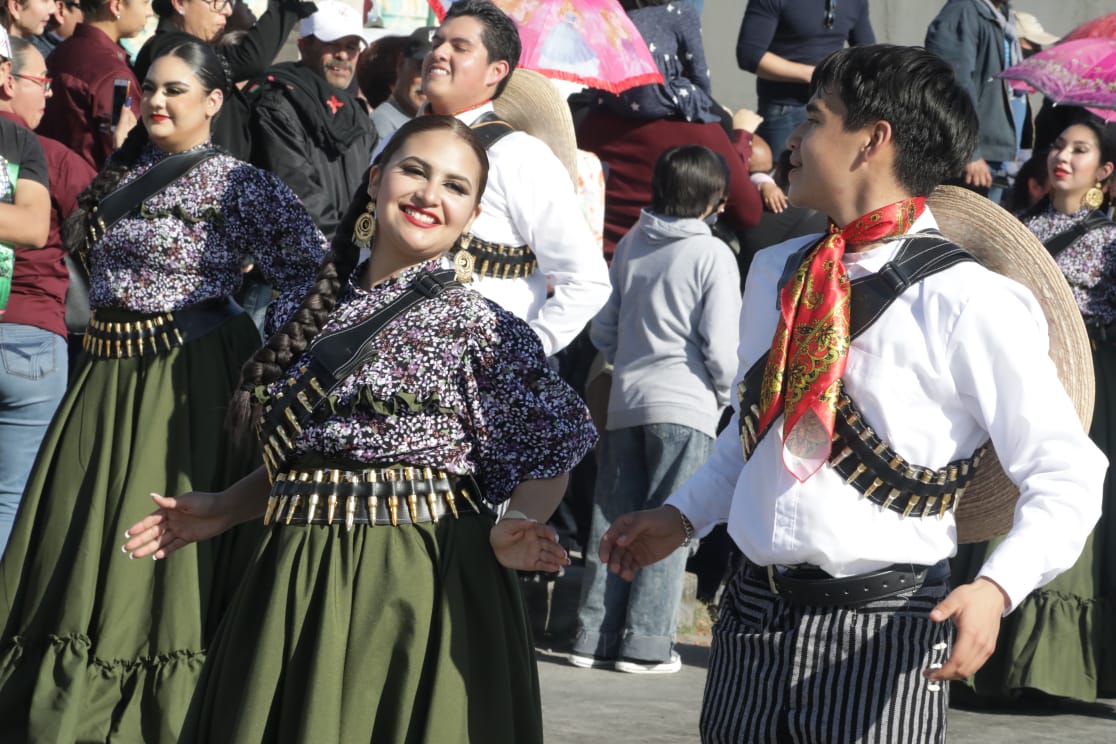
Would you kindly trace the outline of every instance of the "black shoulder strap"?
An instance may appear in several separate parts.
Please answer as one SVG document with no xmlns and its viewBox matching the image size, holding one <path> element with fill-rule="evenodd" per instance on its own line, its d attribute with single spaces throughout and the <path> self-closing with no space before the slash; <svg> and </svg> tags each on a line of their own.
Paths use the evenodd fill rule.
<svg viewBox="0 0 1116 744">
<path fill-rule="evenodd" d="M 219 151 L 215 148 L 206 148 L 195 151 L 171 155 L 158 162 L 140 177 L 106 195 L 89 215 L 90 237 L 94 241 L 99 239 L 118 221 L 147 199 L 163 190 L 197 166 L 217 155 Z"/>
<path fill-rule="evenodd" d="M 906 240 L 893 259 L 887 263 L 876 273 L 853 280 L 850 284 L 850 338 L 855 339 L 871 326 L 902 293 L 923 279 L 962 262 L 977 260 L 973 256 L 935 231 L 926 231 L 913 236 Z M 746 418 L 752 415 L 751 407 L 757 404 L 769 352 L 765 352 L 749 369 L 740 384 L 741 406 L 740 420 L 743 427 Z M 749 435 L 757 443 L 765 435 L 766 429 Z M 797 256 L 800 264 L 807 254 L 807 249 L 793 253 L 791 258 Z M 759 420 L 757 415 L 753 417 L 753 426 Z M 789 278 L 785 276 L 780 286 Z"/>
<path fill-rule="evenodd" d="M 440 296 L 448 289 L 462 286 L 455 278 L 455 271 L 451 269 L 420 273 L 408 290 L 391 303 L 359 323 L 345 329 L 315 338 L 308 350 L 310 360 L 301 378 L 282 396 L 277 396 L 265 410 L 258 429 L 261 444 L 265 446 L 265 459 L 273 475 L 290 453 L 290 443 L 295 435 L 311 422 L 337 387 L 372 356 L 372 342 L 389 323 L 419 303 Z"/>
<path fill-rule="evenodd" d="M 1084 219 L 1065 231 L 1059 233 L 1044 241 L 1044 245 L 1052 257 L 1056 258 L 1059 254 L 1087 233 L 1093 230 L 1115 224 L 1112 220 L 1098 210 L 1091 210 Z"/>
<path fill-rule="evenodd" d="M 474 133 L 482 143 L 487 151 L 500 140 L 515 130 L 509 123 L 501 119 L 493 112 L 489 111 L 481 115 L 471 126 Z"/>
</svg>

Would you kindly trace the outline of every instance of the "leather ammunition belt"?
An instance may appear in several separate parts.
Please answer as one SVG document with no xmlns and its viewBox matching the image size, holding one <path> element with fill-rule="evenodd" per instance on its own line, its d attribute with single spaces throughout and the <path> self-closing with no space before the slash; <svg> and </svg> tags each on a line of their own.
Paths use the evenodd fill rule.
<svg viewBox="0 0 1116 744">
<path fill-rule="evenodd" d="M 883 442 L 867 423 L 848 395 L 842 391 L 839 395 L 834 440 L 829 463 L 845 480 L 866 498 L 883 509 L 890 509 L 906 517 L 912 515 L 923 518 L 935 515 L 940 519 L 948 511 L 956 509 L 965 489 L 973 477 L 988 445 L 981 446 L 971 458 L 956 460 L 941 468 L 934 469 L 910 464 Z"/>
<path fill-rule="evenodd" d="M 510 246 L 486 241 L 475 237 L 462 240 L 460 247 L 474 258 L 473 271 L 481 276 L 502 279 L 511 279 L 530 276 L 537 269 L 536 256 L 528 245 Z"/>
<path fill-rule="evenodd" d="M 229 297 L 205 301 L 177 311 L 155 314 L 145 314 L 113 309 L 94 310 L 83 340 L 83 350 L 95 357 L 107 359 L 118 359 L 160 354 L 182 346 L 213 331 L 229 319 L 245 311 Z"/>
<path fill-rule="evenodd" d="M 948 560 L 930 566 L 896 564 L 877 571 L 841 578 L 834 577 L 815 566 L 805 565 L 785 567 L 759 566 L 747 560 L 743 569 L 750 578 L 767 584 L 770 590 L 790 604 L 802 606 L 823 607 L 854 606 L 897 595 L 912 588 L 939 583 L 948 579 L 950 572 Z"/>
<path fill-rule="evenodd" d="M 435 522 L 450 513 L 456 520 L 463 513 L 492 514 L 479 498 L 479 490 L 471 477 L 451 475 L 425 467 L 402 466 L 353 470 L 326 468 L 311 470 L 294 469 L 278 474 L 272 488 L 264 518 L 265 525 L 332 525 L 335 521 L 351 531 L 354 525 L 397 525 Z"/>
</svg>

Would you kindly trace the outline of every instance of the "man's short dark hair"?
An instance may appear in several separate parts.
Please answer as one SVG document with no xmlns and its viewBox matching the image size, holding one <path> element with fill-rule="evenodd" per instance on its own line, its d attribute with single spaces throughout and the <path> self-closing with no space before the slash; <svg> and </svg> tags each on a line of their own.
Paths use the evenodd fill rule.
<svg viewBox="0 0 1116 744">
<path fill-rule="evenodd" d="M 493 98 L 500 97 L 519 61 L 521 50 L 521 43 L 516 23 L 498 7 L 488 0 L 457 0 L 446 13 L 443 22 L 459 17 L 473 17 L 483 25 L 482 40 L 486 48 L 489 64 L 505 60 L 509 66 L 508 74 L 498 84 Z"/>
<path fill-rule="evenodd" d="M 971 98 L 958 82 L 950 63 L 921 48 L 879 44 L 842 49 L 828 56 L 815 68 L 810 85 L 810 95 L 834 93 L 847 108 L 844 124 L 845 131 L 857 130 L 883 119 L 891 125 L 896 148 L 895 175 L 900 184 L 913 195 L 924 196 L 945 180 L 960 174 L 973 155 L 978 139 L 979 123 Z"/>
<path fill-rule="evenodd" d="M 699 145 L 684 145 L 669 148 L 662 153 L 655 164 L 652 181 L 652 211 L 665 216 L 688 218 L 698 218 L 728 194 L 729 167 L 724 157 L 709 148 Z"/>
</svg>

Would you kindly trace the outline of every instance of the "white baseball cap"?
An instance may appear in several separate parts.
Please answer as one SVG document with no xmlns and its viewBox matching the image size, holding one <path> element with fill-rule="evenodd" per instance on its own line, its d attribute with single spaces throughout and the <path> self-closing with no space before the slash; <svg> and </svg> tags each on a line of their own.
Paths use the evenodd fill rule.
<svg viewBox="0 0 1116 744">
<path fill-rule="evenodd" d="M 313 36 L 321 41 L 328 42 L 351 36 L 357 36 L 367 43 L 360 12 L 353 6 L 340 0 L 315 0 L 317 11 L 300 21 L 299 38 Z"/>
<path fill-rule="evenodd" d="M 0 24 L 0 57 L 6 60 L 12 60 L 12 54 L 10 40 L 7 30 Z"/>
</svg>

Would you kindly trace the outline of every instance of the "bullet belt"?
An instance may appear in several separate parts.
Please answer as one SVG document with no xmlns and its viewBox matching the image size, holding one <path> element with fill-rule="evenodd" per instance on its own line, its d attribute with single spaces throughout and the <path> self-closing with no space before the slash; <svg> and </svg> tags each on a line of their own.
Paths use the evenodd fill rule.
<svg viewBox="0 0 1116 744">
<path fill-rule="evenodd" d="M 471 236 L 462 237 L 459 249 L 471 255 L 473 259 L 471 270 L 481 276 L 504 279 L 526 277 L 534 273 L 537 267 L 536 256 L 528 245 L 512 246 L 490 242 Z"/>
<path fill-rule="evenodd" d="M 462 514 L 492 514 L 479 498 L 479 490 L 471 477 L 451 475 L 431 469 L 405 466 L 356 470 L 329 469 L 302 470 L 294 469 L 278 474 L 272 489 L 264 519 L 265 525 L 302 525 L 343 523 L 348 531 L 355 525 L 398 525 L 435 522 L 450 513 L 456 520 Z"/>
<path fill-rule="evenodd" d="M 231 298 L 225 297 L 206 301 L 177 311 L 155 314 L 145 314 L 113 309 L 95 310 L 83 338 L 83 347 L 86 352 L 98 358 L 119 359 L 164 353 L 210 333 L 227 320 L 245 311 Z"/>
<path fill-rule="evenodd" d="M 748 577 L 767 584 L 771 591 L 792 605 L 820 607 L 856 606 L 871 601 L 889 597 L 920 586 L 945 581 L 950 575 L 949 562 L 944 560 L 931 566 L 907 564 L 896 564 L 877 571 L 841 578 L 834 577 L 816 566 L 806 565 L 784 567 L 760 566 L 748 561 L 743 569 Z"/>
</svg>

